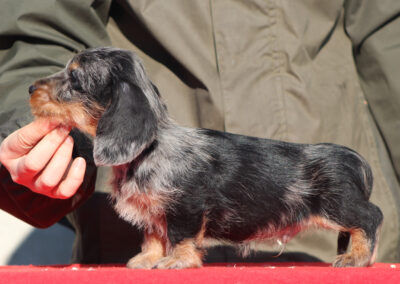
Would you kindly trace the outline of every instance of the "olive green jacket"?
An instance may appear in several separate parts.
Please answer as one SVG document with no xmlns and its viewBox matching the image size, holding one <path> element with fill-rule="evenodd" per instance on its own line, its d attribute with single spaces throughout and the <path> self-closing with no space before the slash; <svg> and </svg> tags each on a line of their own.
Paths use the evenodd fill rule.
<svg viewBox="0 0 400 284">
<path fill-rule="evenodd" d="M 143 59 L 151 79 L 158 87 L 174 119 L 182 125 L 218 129 L 236 133 L 303 143 L 331 142 L 348 146 L 360 152 L 371 164 L 375 178 L 372 201 L 381 208 L 385 216 L 381 237 L 378 261 L 400 262 L 400 190 L 398 180 L 400 173 L 400 80 L 396 80 L 400 73 L 400 1 L 396 0 L 208 0 L 58 0 L 0 0 L 0 140 L 30 120 L 27 87 L 36 79 L 59 70 L 76 53 L 85 48 L 111 45 L 136 51 Z M 0 207 L 34 226 L 43 227 L 49 226 L 67 214 L 77 230 L 74 260 L 84 262 L 106 262 L 109 254 L 119 255 L 117 250 L 109 245 L 120 235 L 105 222 L 119 223 L 107 215 L 92 194 L 93 190 L 107 192 L 107 169 L 96 170 L 90 159 L 90 146 L 79 134 L 73 135 L 78 140 L 76 154 L 83 155 L 90 161 L 85 182 L 76 196 L 68 200 L 54 200 L 41 196 L 13 183 L 5 169 L 0 166 Z M 318 231 L 305 234 L 289 243 L 287 251 L 301 251 L 331 262 L 336 252 L 336 234 Z M 89 254 L 101 256 L 89 258 Z"/>
</svg>

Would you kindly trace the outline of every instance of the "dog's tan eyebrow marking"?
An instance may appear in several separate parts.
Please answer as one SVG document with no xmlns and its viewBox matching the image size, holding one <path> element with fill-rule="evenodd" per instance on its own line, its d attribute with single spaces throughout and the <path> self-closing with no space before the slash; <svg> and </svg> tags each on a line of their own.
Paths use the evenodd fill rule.
<svg viewBox="0 0 400 284">
<path fill-rule="evenodd" d="M 75 62 L 71 62 L 71 63 L 68 67 L 69 71 L 71 71 L 75 70 L 80 67 L 78 62 L 74 61 Z"/>
</svg>

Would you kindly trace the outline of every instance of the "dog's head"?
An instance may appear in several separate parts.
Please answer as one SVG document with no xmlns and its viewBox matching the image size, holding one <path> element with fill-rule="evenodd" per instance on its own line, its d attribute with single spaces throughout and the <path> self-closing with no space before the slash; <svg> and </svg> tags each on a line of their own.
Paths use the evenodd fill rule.
<svg viewBox="0 0 400 284">
<path fill-rule="evenodd" d="M 44 117 L 79 129 L 90 134 L 94 137 L 94 158 L 97 165 L 120 165 L 130 162 L 155 140 L 160 122 L 165 120 L 166 112 L 165 106 L 160 99 L 157 89 L 148 79 L 140 60 L 137 55 L 129 51 L 112 48 L 98 48 L 86 50 L 76 55 L 63 70 L 55 74 L 35 82 L 29 89 L 32 112 L 37 117 Z"/>
</svg>

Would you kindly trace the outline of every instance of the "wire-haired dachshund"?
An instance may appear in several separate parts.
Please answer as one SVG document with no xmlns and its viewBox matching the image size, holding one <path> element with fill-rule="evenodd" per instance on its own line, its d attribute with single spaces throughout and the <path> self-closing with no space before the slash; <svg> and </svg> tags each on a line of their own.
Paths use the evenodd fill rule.
<svg viewBox="0 0 400 284">
<path fill-rule="evenodd" d="M 144 230 L 144 240 L 141 253 L 130 259 L 127 266 L 131 268 L 185 268 L 202 266 L 205 247 L 219 243 L 235 245 L 246 254 L 254 243 L 275 240 L 286 243 L 299 232 L 308 228 L 319 227 L 338 231 L 338 255 L 333 263 L 335 267 L 371 265 L 375 261 L 377 250 L 378 235 L 383 219 L 381 209 L 369 202 L 373 181 L 372 172 L 366 161 L 353 150 L 334 144 L 297 144 L 245 136 L 206 129 L 195 129 L 178 126 L 170 117 L 157 89 L 148 78 L 140 60 L 134 52 L 113 48 L 94 48 L 82 52 L 73 57 L 64 70 L 46 78 L 37 81 L 29 88 L 32 111 L 36 117 L 45 117 L 79 129 L 93 136 L 93 156 L 97 166 L 112 166 L 114 175 L 112 195 L 116 210 L 121 217 Z M 352 246 L 347 253 L 350 238 Z"/>
</svg>

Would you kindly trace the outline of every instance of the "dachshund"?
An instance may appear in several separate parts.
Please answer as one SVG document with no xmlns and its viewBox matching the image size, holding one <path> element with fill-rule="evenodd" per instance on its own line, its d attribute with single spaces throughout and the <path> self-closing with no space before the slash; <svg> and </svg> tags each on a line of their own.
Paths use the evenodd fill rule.
<svg viewBox="0 0 400 284">
<path fill-rule="evenodd" d="M 298 233 L 309 228 L 324 228 L 338 232 L 338 255 L 331 265 L 338 267 L 372 265 L 376 259 L 378 236 L 383 219 L 382 211 L 369 201 L 373 183 L 373 176 L 369 165 L 361 156 L 351 149 L 335 144 L 300 144 L 246 136 L 213 130 L 181 127 L 169 117 L 166 107 L 157 88 L 149 79 L 139 57 L 131 51 L 108 47 L 85 49 L 73 57 L 62 71 L 37 81 L 29 88 L 31 109 L 34 116 L 47 118 L 80 130 L 93 138 L 93 157 L 97 166 L 110 166 L 113 170 L 113 181 L 112 202 L 120 217 L 143 230 L 144 236 L 141 253 L 128 260 L 127 267 L 147 269 L 155 268 L 172 269 L 201 267 L 207 247 L 218 244 L 227 244 L 235 246 L 245 254 L 257 244 L 275 240 L 285 244 Z"/>
</svg>

